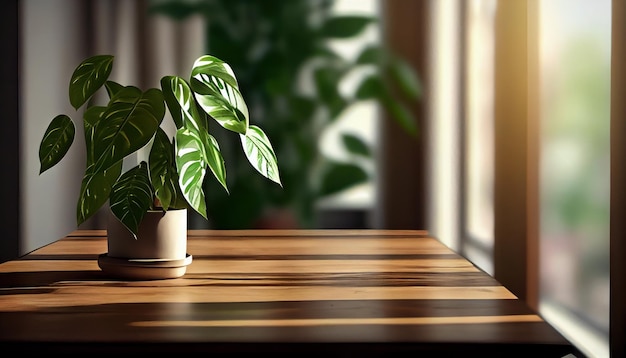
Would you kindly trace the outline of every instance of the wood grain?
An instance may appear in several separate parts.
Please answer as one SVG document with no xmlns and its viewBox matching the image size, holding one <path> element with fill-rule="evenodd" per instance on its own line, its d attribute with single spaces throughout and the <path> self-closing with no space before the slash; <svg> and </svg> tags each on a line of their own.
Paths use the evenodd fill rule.
<svg viewBox="0 0 626 358">
<path fill-rule="evenodd" d="M 561 357 L 574 349 L 564 338 L 497 281 L 422 231 L 313 230 L 215 231 L 190 231 L 187 251 L 195 257 L 185 276 L 177 279 L 150 281 L 122 281 L 109 277 L 97 267 L 97 256 L 106 251 L 106 231 L 80 231 L 18 259 L 0 265 L 0 344 L 21 351 L 126 352 L 173 351 L 213 352 L 314 353 L 368 356 L 415 352 L 461 352 L 486 356 L 520 351 Z"/>
</svg>

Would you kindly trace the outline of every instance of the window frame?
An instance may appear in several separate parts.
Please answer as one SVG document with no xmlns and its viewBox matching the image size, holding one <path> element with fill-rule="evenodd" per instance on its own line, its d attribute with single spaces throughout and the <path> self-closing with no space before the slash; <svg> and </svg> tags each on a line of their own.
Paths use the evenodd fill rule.
<svg viewBox="0 0 626 358">
<path fill-rule="evenodd" d="M 382 42 L 387 44 L 388 48 L 405 60 L 415 69 L 420 77 L 424 91 L 420 101 L 409 109 L 417 120 L 418 134 L 415 139 L 407 136 L 396 122 L 387 113 L 381 113 L 382 118 L 379 122 L 379 132 L 380 148 L 377 166 L 379 171 L 379 176 L 376 188 L 376 199 L 374 227 L 386 229 L 424 229 L 428 222 L 428 204 L 429 196 L 426 171 L 428 165 L 429 151 L 428 133 L 429 125 L 427 118 L 429 97 L 429 62 L 428 55 L 430 30 L 431 24 L 429 14 L 431 5 L 430 1 L 416 1 L 388 0 L 381 2 Z M 397 168 L 402 168 L 401 174 Z"/>
<path fill-rule="evenodd" d="M 538 5 L 536 0 L 522 1 L 498 1 L 495 22 L 496 29 L 495 53 L 495 119 L 494 224 L 494 277 L 532 308 L 538 311 L 539 293 L 539 218 L 538 155 L 537 90 L 537 43 Z"/>
<path fill-rule="evenodd" d="M 610 184 L 610 312 L 609 350 L 612 357 L 626 357 L 626 290 L 624 284 L 626 280 L 626 220 L 624 220 L 626 213 L 626 104 L 624 100 L 626 94 L 626 5 L 624 1 L 612 0 L 612 9 L 611 98 L 611 110 L 610 169 L 611 173 Z"/>
<path fill-rule="evenodd" d="M 497 55 L 496 64 L 496 173 L 494 193 L 496 199 L 494 205 L 495 218 L 494 239 L 494 277 L 539 313 L 540 309 L 540 204 L 539 158 L 540 153 L 539 98 L 539 0 L 528 0 L 524 2 L 498 1 L 496 36 Z M 626 246 L 624 239 L 626 228 L 623 218 L 626 211 L 626 197 L 624 184 L 626 180 L 625 133 L 626 106 L 623 100 L 626 89 L 625 73 L 623 64 L 626 60 L 625 34 L 626 6 L 622 1 L 612 0 L 611 112 L 610 125 L 611 140 L 610 228 L 610 314 L 609 351 L 611 356 L 624 356 L 626 352 L 625 310 L 624 305 L 626 297 L 623 286 L 626 275 Z"/>
<path fill-rule="evenodd" d="M 493 251 L 494 277 L 539 313 L 540 273 L 540 198 L 539 165 L 540 145 L 539 114 L 539 0 L 528 0 L 523 2 L 498 1 L 496 18 L 495 99 L 494 123 L 495 129 L 494 216 L 494 242 Z M 612 356 L 624 356 L 626 352 L 626 310 L 623 303 L 626 299 L 622 282 L 626 282 L 626 223 L 623 219 L 626 209 L 626 169 L 626 159 L 622 153 L 626 153 L 626 124 L 622 123 L 626 117 L 626 103 L 623 99 L 626 89 L 626 47 L 622 44 L 626 38 L 626 5 L 622 2 L 613 0 L 613 25 L 611 131 L 611 292 L 610 351 Z M 462 149 L 459 153 L 460 159 L 459 198 L 458 213 L 450 213 L 451 221 L 456 214 L 460 219 L 457 250 L 465 256 L 464 245 L 470 244 L 472 240 L 467 231 L 467 214 L 464 203 L 467 198 L 465 190 L 466 163 Z M 459 107 L 460 148 L 464 148 L 466 137 L 465 110 L 466 102 L 462 93 Z M 461 76 L 457 81 L 463 92 L 465 85 L 466 67 L 461 66 Z M 460 34 L 460 48 L 463 58 L 468 55 L 464 35 Z M 429 200 L 436 199 L 436 195 L 432 194 Z"/>
</svg>

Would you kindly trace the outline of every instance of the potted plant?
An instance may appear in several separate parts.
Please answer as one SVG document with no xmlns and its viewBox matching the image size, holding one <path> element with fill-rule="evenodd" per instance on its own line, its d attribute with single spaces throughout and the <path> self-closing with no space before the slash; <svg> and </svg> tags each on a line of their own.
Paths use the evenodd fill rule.
<svg viewBox="0 0 626 358">
<path fill-rule="evenodd" d="M 77 226 L 93 215 L 108 201 L 112 218 L 108 227 L 108 253 L 100 256 L 99 263 L 103 270 L 127 277 L 150 278 L 177 277 L 185 273 L 185 266 L 191 262 L 191 256 L 186 253 L 186 220 L 188 207 L 208 220 L 203 184 L 207 167 L 227 193 L 225 163 L 217 140 L 208 131 L 210 119 L 237 136 L 248 162 L 259 174 L 282 187 L 275 153 L 267 136 L 261 128 L 250 123 L 248 110 L 231 67 L 223 61 L 211 55 L 200 56 L 194 63 L 189 80 L 176 76 L 163 76 L 160 82 L 161 89 L 152 88 L 145 91 L 133 86 L 127 86 L 108 80 L 113 66 L 114 57 L 110 55 L 97 55 L 84 60 L 73 72 L 69 86 L 69 101 L 76 110 L 84 106 L 83 118 L 85 141 L 86 165 L 77 204 Z M 75 134 L 75 125 L 69 116 L 61 113 L 51 121 L 40 144 L 40 174 L 57 164 L 71 148 Z M 168 110 L 176 129 L 170 138 L 162 124 Z M 97 105 L 94 96 L 104 86 L 109 98 L 105 105 Z M 139 163 L 124 171 L 124 163 L 133 154 L 137 154 Z M 158 236 L 165 236 L 166 244 L 150 241 Z M 148 151 L 147 158 L 140 158 L 140 153 Z M 171 242 L 177 237 L 182 240 L 183 244 Z"/>
<path fill-rule="evenodd" d="M 200 16 L 205 22 L 205 50 L 227 61 L 238 76 L 240 88 L 246 93 L 250 110 L 272 140 L 281 166 L 281 177 L 285 188 L 280 188 L 248 171 L 243 159 L 226 162 L 232 195 L 228 195 L 209 178 L 206 184 L 207 209 L 212 219 L 209 223 L 211 228 L 224 229 L 254 228 L 266 213 L 292 213 L 297 220 L 279 220 L 289 227 L 310 228 L 319 227 L 319 204 L 332 196 L 376 178 L 375 165 L 376 147 L 351 130 L 341 130 L 339 139 L 346 155 L 330 157 L 320 149 L 320 141 L 354 105 L 373 101 L 411 137 L 418 138 L 418 126 L 411 109 L 421 97 L 421 84 L 418 75 L 406 61 L 388 49 L 384 43 L 366 42 L 356 47 L 357 56 L 345 56 L 332 45 L 336 41 L 354 41 L 380 21 L 376 17 L 356 14 L 337 14 L 332 11 L 336 0 L 284 0 L 262 1 L 234 0 L 154 0 L 148 2 L 150 13 L 181 21 Z M 240 149 L 226 142 L 221 151 L 231 158 L 242 156 Z M 219 139 L 230 134 L 218 127 L 213 133 Z M 342 84 L 356 79 L 357 83 L 352 90 Z M 232 210 L 241 214 L 237 218 L 229 214 Z M 198 227 L 205 223 L 199 217 Z"/>
</svg>

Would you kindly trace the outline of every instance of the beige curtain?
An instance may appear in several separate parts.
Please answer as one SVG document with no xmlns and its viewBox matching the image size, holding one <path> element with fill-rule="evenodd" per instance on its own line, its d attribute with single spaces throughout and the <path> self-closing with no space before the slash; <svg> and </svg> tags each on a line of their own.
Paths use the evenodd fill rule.
<svg viewBox="0 0 626 358">
<path fill-rule="evenodd" d="M 94 53 L 109 53 L 116 56 L 114 78 L 119 81 L 133 83 L 142 87 L 157 86 L 163 74 L 172 74 L 186 77 L 193 61 L 204 52 L 204 24 L 200 17 L 191 18 L 177 22 L 163 15 L 149 13 L 148 9 L 150 2 L 139 0 L 134 1 L 122 0 L 92 0 L 85 5 L 86 17 L 94 20 L 86 25 L 91 28 L 85 29 L 92 34 L 90 51 Z"/>
</svg>

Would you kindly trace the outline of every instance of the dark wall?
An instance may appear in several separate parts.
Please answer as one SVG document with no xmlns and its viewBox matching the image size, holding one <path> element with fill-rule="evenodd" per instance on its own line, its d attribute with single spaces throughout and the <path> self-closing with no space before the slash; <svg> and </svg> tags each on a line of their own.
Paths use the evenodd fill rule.
<svg viewBox="0 0 626 358">
<path fill-rule="evenodd" d="M 2 234 L 0 236 L 0 263 L 18 256 L 20 225 L 19 214 L 20 210 L 19 181 L 19 133 L 18 60 L 18 0 L 6 0 L 2 2 L 0 14 L 0 44 L 3 54 L 0 58 L 0 101 L 2 129 L 0 131 L 0 161 L 1 165 L 0 186 L 0 225 Z"/>
</svg>

